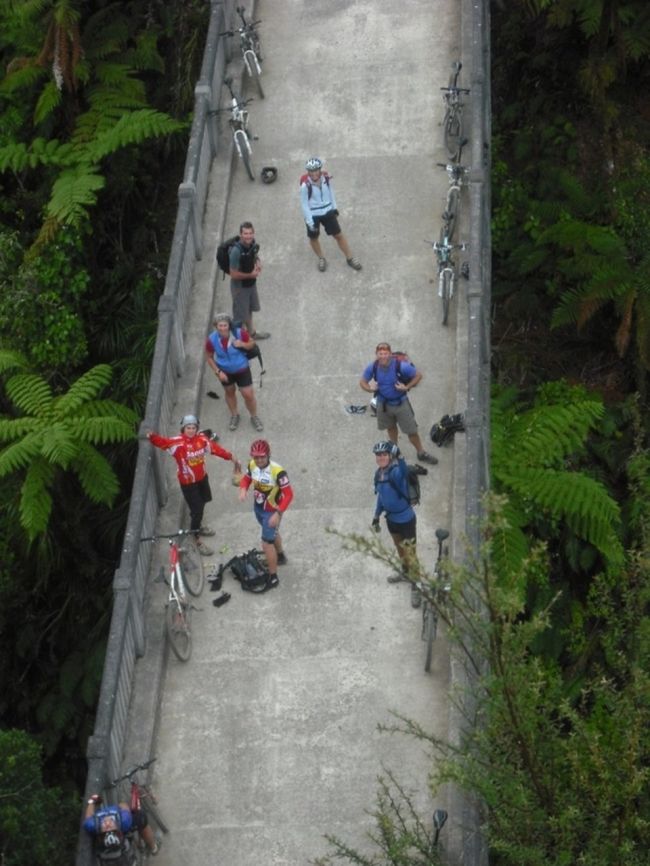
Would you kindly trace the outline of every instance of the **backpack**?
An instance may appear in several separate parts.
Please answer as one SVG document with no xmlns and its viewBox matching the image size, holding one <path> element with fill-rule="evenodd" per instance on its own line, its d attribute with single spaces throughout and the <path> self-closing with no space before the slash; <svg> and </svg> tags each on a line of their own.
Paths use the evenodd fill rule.
<svg viewBox="0 0 650 866">
<path fill-rule="evenodd" d="M 459 413 L 451 416 L 447 414 L 443 416 L 439 422 L 433 425 L 430 431 L 430 437 L 433 442 L 440 447 L 444 446 L 452 440 L 455 432 L 465 432 L 464 420 L 464 416 Z"/>
<path fill-rule="evenodd" d="M 219 574 L 223 574 L 226 569 L 230 568 L 235 579 L 239 581 L 242 590 L 260 594 L 278 585 L 277 577 L 272 581 L 263 553 L 255 548 L 246 553 L 234 557 L 219 568 Z"/>
<path fill-rule="evenodd" d="M 396 363 L 396 374 L 398 381 L 406 385 L 412 380 L 401 374 L 401 363 L 412 363 L 406 353 L 402 351 L 396 351 L 392 353 L 391 357 Z M 377 380 L 377 373 L 379 364 L 376 359 L 372 368 L 372 374 L 371 378 Z"/>
<path fill-rule="evenodd" d="M 312 196 L 312 187 L 313 185 L 310 179 L 308 174 L 304 174 L 300 177 L 299 186 L 306 184 L 308 191 L 308 200 L 310 200 Z M 324 180 L 326 185 L 330 187 L 330 177 L 328 173 L 324 171 L 322 171 L 321 175 Z"/>
<path fill-rule="evenodd" d="M 231 249 L 235 244 L 239 243 L 240 237 L 236 235 L 224 241 L 217 247 L 216 256 L 216 260 L 219 267 L 223 273 L 223 280 L 230 272 L 230 253 Z M 240 268 L 246 273 L 245 267 L 249 266 L 252 272 L 259 250 L 259 245 L 255 242 L 249 250 L 242 250 Z"/>
<path fill-rule="evenodd" d="M 118 860 L 122 862 L 121 858 L 128 849 L 128 842 L 122 830 L 121 815 L 118 809 L 114 807 L 108 807 L 99 810 L 94 814 L 95 838 L 95 851 L 100 861 L 108 863 Z M 108 830 L 105 825 L 110 818 L 117 826 Z"/>
<path fill-rule="evenodd" d="M 264 366 L 262 355 L 258 344 L 257 343 L 249 350 L 241 349 L 249 360 L 258 359 L 260 366 L 260 378 L 259 387 L 262 388 L 262 376 L 266 373 Z M 243 322 L 236 321 L 231 323 L 231 331 L 233 334 L 235 330 L 240 330 L 243 326 Z"/>
<path fill-rule="evenodd" d="M 427 474 L 426 470 L 419 466 L 407 464 L 407 486 L 408 496 L 404 497 L 403 493 L 392 480 L 391 475 L 388 476 L 388 482 L 398 495 L 408 500 L 409 505 L 414 506 L 420 504 L 421 494 L 419 476 L 421 474 Z M 377 479 L 378 470 L 375 477 Z"/>
</svg>

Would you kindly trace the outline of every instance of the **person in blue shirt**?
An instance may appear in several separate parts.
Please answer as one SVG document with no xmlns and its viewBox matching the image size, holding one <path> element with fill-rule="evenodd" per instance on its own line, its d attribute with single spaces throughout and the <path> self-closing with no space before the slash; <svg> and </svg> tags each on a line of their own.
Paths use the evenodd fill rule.
<svg viewBox="0 0 650 866">
<path fill-rule="evenodd" d="M 159 847 L 152 829 L 147 822 L 146 812 L 139 810 L 133 813 L 127 804 L 122 802 L 116 805 L 104 804 L 100 794 L 92 794 L 88 800 L 83 825 L 86 832 L 93 836 L 96 852 L 100 860 L 104 859 L 108 862 L 130 847 L 129 834 L 136 830 L 144 841 L 151 855 L 158 855 Z"/>
<path fill-rule="evenodd" d="M 411 584 L 413 592 L 417 592 L 416 582 L 417 576 L 416 530 L 416 514 L 409 501 L 407 465 L 397 446 L 389 441 L 379 441 L 373 447 L 377 467 L 374 478 L 376 502 L 372 528 L 379 533 L 381 515 L 385 514 L 387 527 L 398 553 L 401 565 L 401 572 L 388 577 L 388 583 L 396 583 L 407 579 Z"/>
<path fill-rule="evenodd" d="M 360 381 L 361 388 L 376 397 L 377 424 L 380 431 L 385 431 L 393 444 L 398 445 L 398 428 L 405 434 L 416 449 L 418 460 L 433 465 L 438 463 L 437 458 L 425 451 L 418 431 L 418 427 L 412 407 L 408 398 L 408 392 L 420 382 L 422 375 L 410 362 L 394 359 L 390 344 L 383 342 L 376 346 L 376 360 L 365 368 Z"/>
</svg>

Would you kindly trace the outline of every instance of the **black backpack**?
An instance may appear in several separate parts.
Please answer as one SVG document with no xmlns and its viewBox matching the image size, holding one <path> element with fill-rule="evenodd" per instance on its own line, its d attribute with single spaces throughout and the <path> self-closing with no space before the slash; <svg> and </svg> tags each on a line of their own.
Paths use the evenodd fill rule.
<svg viewBox="0 0 650 866">
<path fill-rule="evenodd" d="M 262 377 L 265 373 L 264 363 L 259 345 L 257 343 L 250 349 L 241 349 L 249 360 L 258 359 L 260 366 L 260 376 L 259 387 L 262 388 Z M 235 321 L 231 323 L 231 333 L 238 329 L 240 330 L 243 326 L 243 322 Z"/>
<path fill-rule="evenodd" d="M 278 585 L 277 577 L 273 580 L 269 572 L 263 553 L 255 548 L 246 553 L 234 557 L 219 568 L 219 574 L 223 574 L 226 569 L 230 568 L 235 579 L 239 581 L 242 590 L 258 593 L 262 593 Z"/>
<path fill-rule="evenodd" d="M 230 274 L 230 250 L 234 245 L 239 243 L 240 237 L 236 235 L 224 241 L 217 247 L 216 256 L 216 260 L 219 267 L 223 273 L 223 279 L 225 279 L 225 275 Z M 249 250 L 241 249 L 240 269 L 244 272 L 251 272 L 254 267 L 260 247 L 255 241 Z M 255 281 L 243 280 L 244 284 Z"/>
<path fill-rule="evenodd" d="M 445 445 L 452 441 L 455 432 L 465 432 L 464 420 L 464 416 L 459 413 L 451 416 L 447 414 L 443 416 L 440 421 L 432 426 L 430 433 L 430 437 L 433 442 L 440 447 Z"/>
</svg>

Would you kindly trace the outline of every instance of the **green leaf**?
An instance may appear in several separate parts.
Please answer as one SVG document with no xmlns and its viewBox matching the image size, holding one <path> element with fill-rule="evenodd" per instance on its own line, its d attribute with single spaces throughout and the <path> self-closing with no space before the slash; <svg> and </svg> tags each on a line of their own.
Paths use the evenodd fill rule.
<svg viewBox="0 0 650 866">
<path fill-rule="evenodd" d="M 88 209 L 96 203 L 96 192 L 103 188 L 105 184 L 105 178 L 89 165 L 78 165 L 73 168 L 66 169 L 59 175 L 52 188 L 52 194 L 46 210 L 48 216 L 64 224 L 79 224 L 87 215 Z"/>
<path fill-rule="evenodd" d="M 52 499 L 48 489 L 54 478 L 55 470 L 42 459 L 37 459 L 32 462 L 28 469 L 21 489 L 20 512 L 21 524 L 26 531 L 29 539 L 33 540 L 46 530 L 52 507 Z"/>
</svg>

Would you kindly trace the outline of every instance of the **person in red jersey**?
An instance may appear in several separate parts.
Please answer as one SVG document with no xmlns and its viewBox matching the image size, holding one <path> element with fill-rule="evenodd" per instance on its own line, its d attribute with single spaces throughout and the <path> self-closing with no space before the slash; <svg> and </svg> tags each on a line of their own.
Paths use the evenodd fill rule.
<svg viewBox="0 0 650 866">
<path fill-rule="evenodd" d="M 190 513 L 190 529 L 197 533 L 194 537 L 200 554 L 204 556 L 213 555 L 213 550 L 202 541 L 200 536 L 210 536 L 216 534 L 212 528 L 202 525 L 205 504 L 213 500 L 205 465 L 205 456 L 211 454 L 233 462 L 235 472 L 241 472 L 241 464 L 230 451 L 226 450 L 199 430 L 198 418 L 193 415 L 186 415 L 181 419 L 179 436 L 164 437 L 154 432 L 148 432 L 147 437 L 154 446 L 171 454 L 177 463 L 177 476 L 180 483 L 182 493 L 188 505 Z"/>
</svg>

